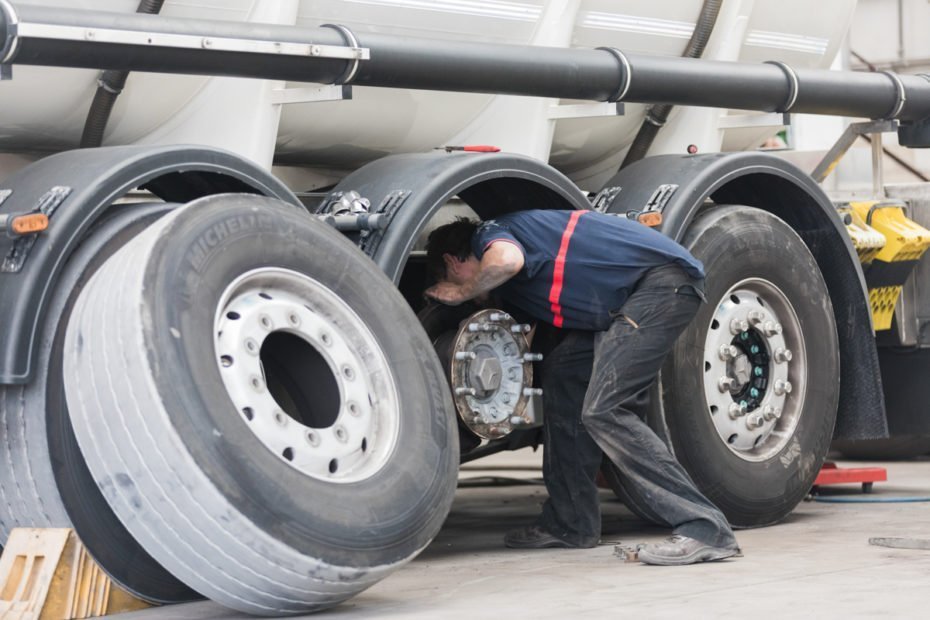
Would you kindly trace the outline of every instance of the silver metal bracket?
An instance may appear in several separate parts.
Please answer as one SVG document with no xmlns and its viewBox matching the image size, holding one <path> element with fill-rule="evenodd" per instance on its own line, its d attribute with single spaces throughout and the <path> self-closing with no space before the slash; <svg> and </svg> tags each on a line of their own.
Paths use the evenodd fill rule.
<svg viewBox="0 0 930 620">
<path fill-rule="evenodd" d="M 352 100 L 352 87 L 347 85 L 320 85 L 308 87 L 273 89 L 271 103 L 275 105 L 283 105 L 314 102 L 346 100 Z"/>
<path fill-rule="evenodd" d="M 549 117 L 551 119 L 590 118 L 620 116 L 625 113 L 625 107 L 623 103 L 619 102 L 600 102 L 602 103 L 558 105 L 550 106 Z"/>
<path fill-rule="evenodd" d="M 617 196 L 622 190 L 621 186 L 604 187 L 592 200 L 592 209 L 605 214 L 607 210 Z"/>
<path fill-rule="evenodd" d="M 293 56 L 362 61 L 370 59 L 370 50 L 366 48 L 330 45 L 221 37 L 206 37 L 194 35 L 138 31 L 112 28 L 87 28 L 69 25 L 22 22 L 16 25 L 16 39 L 36 38 L 69 41 L 87 41 L 179 49 L 201 49 L 230 52 L 277 54 L 283 56 Z"/>
<path fill-rule="evenodd" d="M 718 129 L 724 129 L 753 128 L 790 126 L 791 122 L 791 115 L 788 113 L 768 113 L 766 114 L 728 115 L 722 115 L 718 122 Z"/>
<path fill-rule="evenodd" d="M 897 131 L 900 122 L 893 120 L 874 120 L 865 122 L 853 123 L 848 126 L 844 132 L 819 163 L 811 174 L 812 178 L 818 183 L 822 183 L 827 176 L 835 169 L 839 162 L 859 136 L 866 135 L 875 135 L 872 141 L 873 147 L 873 185 L 881 188 L 882 184 L 881 173 L 881 134 Z"/>
</svg>

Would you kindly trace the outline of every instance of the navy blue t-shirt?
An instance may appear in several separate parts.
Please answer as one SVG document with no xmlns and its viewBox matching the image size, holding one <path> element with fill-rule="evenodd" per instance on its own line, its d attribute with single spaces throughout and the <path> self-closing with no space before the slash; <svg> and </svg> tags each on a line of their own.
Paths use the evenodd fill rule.
<svg viewBox="0 0 930 620">
<path fill-rule="evenodd" d="M 511 242 L 524 254 L 524 267 L 519 273 L 495 290 L 503 299 L 533 317 L 560 327 L 590 330 L 605 330 L 611 323 L 609 313 L 623 305 L 642 276 L 651 268 L 675 262 L 694 278 L 704 278 L 703 265 L 684 248 L 665 235 L 628 218 L 591 211 L 530 210 L 508 214 L 480 224 L 472 239 L 472 251 L 480 259 L 491 243 L 498 241 Z"/>
</svg>

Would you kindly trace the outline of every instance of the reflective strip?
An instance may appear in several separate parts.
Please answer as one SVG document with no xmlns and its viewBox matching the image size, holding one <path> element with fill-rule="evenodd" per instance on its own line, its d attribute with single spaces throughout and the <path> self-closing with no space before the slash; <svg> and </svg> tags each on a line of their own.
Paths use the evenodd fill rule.
<svg viewBox="0 0 930 620">
<path fill-rule="evenodd" d="M 587 212 L 580 210 L 572 213 L 568 223 L 563 233 L 559 251 L 555 261 L 552 285 L 550 291 L 549 300 L 551 304 L 551 310 L 554 316 L 552 324 L 556 327 L 562 327 L 564 319 L 561 313 L 562 309 L 560 303 L 560 298 L 564 282 L 564 274 L 566 257 L 569 246 L 570 238 L 574 232 L 578 219 Z"/>
</svg>

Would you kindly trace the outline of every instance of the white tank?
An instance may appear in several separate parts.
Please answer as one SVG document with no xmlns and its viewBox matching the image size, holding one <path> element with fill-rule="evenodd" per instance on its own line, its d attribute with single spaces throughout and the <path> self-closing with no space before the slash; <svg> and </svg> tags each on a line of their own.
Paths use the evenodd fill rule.
<svg viewBox="0 0 930 620">
<path fill-rule="evenodd" d="M 551 110 L 559 101 L 505 96 L 357 88 L 351 101 L 278 104 L 276 90 L 308 86 L 257 80 L 160 75 L 133 73 L 110 121 L 104 144 L 159 143 L 199 143 L 228 148 L 269 167 L 273 161 L 295 189 L 306 190 L 333 182 L 350 169 L 390 153 L 428 150 L 441 145 L 486 143 L 547 160 L 588 189 L 595 189 L 616 168 L 643 119 L 643 105 L 627 104 L 624 116 L 552 120 Z M 676 56 L 683 52 L 702 7 L 699 0 L 226 0 L 167 0 L 162 13 L 167 16 L 319 26 L 324 23 L 343 23 L 358 33 L 374 32 L 456 40 L 585 47 L 612 46 L 631 52 Z M 829 68 L 852 18 L 856 0 L 725 0 L 704 58 L 750 62 L 780 60 L 798 67 Z M 16 67 L 13 81 L 0 83 L 0 153 L 41 153 L 76 148 L 96 85 L 97 71 Z M 774 129 L 720 130 L 716 121 L 726 110 L 676 110 L 651 152 L 682 152 L 689 143 L 704 151 L 751 148 Z M 18 0 L 19 4 L 63 5 L 128 13 L 135 10 L 138 0 Z"/>
</svg>

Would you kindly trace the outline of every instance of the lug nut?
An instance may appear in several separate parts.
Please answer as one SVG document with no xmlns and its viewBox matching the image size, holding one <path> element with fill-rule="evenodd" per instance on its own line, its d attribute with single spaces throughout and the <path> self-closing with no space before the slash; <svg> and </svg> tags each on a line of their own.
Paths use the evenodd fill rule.
<svg viewBox="0 0 930 620">
<path fill-rule="evenodd" d="M 728 411 L 730 418 L 734 420 L 746 414 L 746 407 L 742 404 L 738 404 L 734 402 L 729 405 Z"/>
<path fill-rule="evenodd" d="M 789 362 L 792 360 L 793 356 L 792 352 L 788 349 L 778 348 L 775 352 L 774 357 L 776 361 L 780 363 L 785 362 Z"/>
<path fill-rule="evenodd" d="M 458 387 L 454 389 L 456 395 L 464 395 L 475 396 L 477 392 L 475 388 L 471 387 Z"/>
<path fill-rule="evenodd" d="M 775 408 L 771 405 L 766 405 L 763 409 L 762 414 L 765 421 L 770 421 L 776 418 L 775 412 Z"/>
<path fill-rule="evenodd" d="M 776 322 L 770 321 L 766 321 L 763 325 L 763 330 L 768 337 L 772 337 L 776 335 L 780 335 L 782 333 L 783 329 L 781 324 Z"/>
<path fill-rule="evenodd" d="M 738 356 L 739 350 L 733 345 L 727 345 L 725 344 L 720 346 L 718 353 L 719 356 L 722 361 L 727 361 L 734 358 Z"/>
<path fill-rule="evenodd" d="M 718 381 L 718 388 L 721 393 L 724 393 L 736 387 L 736 381 L 732 377 L 726 376 L 722 376 Z"/>
<path fill-rule="evenodd" d="M 763 416 L 758 413 L 754 413 L 747 416 L 746 425 L 749 430 L 753 430 L 760 427 L 764 424 Z"/>
<path fill-rule="evenodd" d="M 527 333 L 531 330 L 531 326 L 527 324 L 515 324 L 510 327 L 512 333 L 520 334 L 521 333 Z"/>
<path fill-rule="evenodd" d="M 494 312 L 489 315 L 489 319 L 493 322 L 508 321 L 512 318 L 509 314 L 501 312 Z"/>
<path fill-rule="evenodd" d="M 783 395 L 787 393 L 791 393 L 793 388 L 790 382 L 781 380 L 780 379 L 775 381 L 774 388 L 775 394 L 779 396 Z"/>
<path fill-rule="evenodd" d="M 747 321 L 743 319 L 733 318 L 730 323 L 730 330 L 733 335 L 736 335 L 749 329 L 749 325 Z"/>
<path fill-rule="evenodd" d="M 748 319 L 751 324 L 756 325 L 764 321 L 765 317 L 765 313 L 760 310 L 751 310 L 748 314 Z"/>
<path fill-rule="evenodd" d="M 543 354 L 539 353 L 525 353 L 522 358 L 524 362 L 539 362 L 543 360 Z"/>
<path fill-rule="evenodd" d="M 481 323 L 470 323 L 468 326 L 468 330 L 471 332 L 489 332 L 494 330 L 494 327 L 492 325 Z"/>
<path fill-rule="evenodd" d="M 511 425 L 516 426 L 522 425 L 524 423 L 524 419 L 522 417 L 518 416 L 511 416 L 510 421 Z"/>
<path fill-rule="evenodd" d="M 469 351 L 459 351 L 461 352 L 456 352 L 455 357 L 456 360 L 464 361 L 467 360 L 474 360 L 477 356 L 475 352 Z"/>
</svg>

